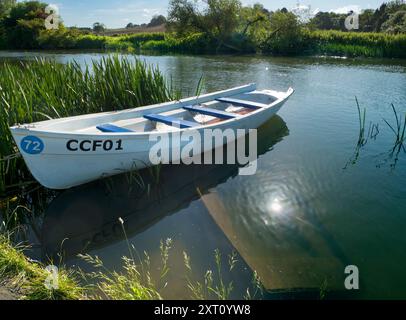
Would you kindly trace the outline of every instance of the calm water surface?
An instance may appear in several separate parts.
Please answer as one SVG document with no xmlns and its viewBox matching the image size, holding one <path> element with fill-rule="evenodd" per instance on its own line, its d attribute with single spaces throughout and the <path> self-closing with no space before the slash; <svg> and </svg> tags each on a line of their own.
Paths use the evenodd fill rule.
<svg viewBox="0 0 406 320">
<path fill-rule="evenodd" d="M 186 270 L 183 264 L 183 251 L 188 252 L 192 259 L 193 279 L 200 279 L 208 268 L 214 269 L 213 250 L 220 248 L 225 264 L 229 253 L 235 250 L 238 254 L 239 263 L 233 272 L 224 276 L 235 283 L 235 296 L 240 297 L 250 283 L 252 270 L 256 270 L 267 289 L 320 288 L 325 283 L 330 290 L 344 290 L 345 266 L 355 265 L 359 268 L 361 288 L 357 296 L 361 298 L 406 298 L 406 152 L 400 151 L 397 163 L 389 153 L 396 139 L 382 118 L 396 122 L 389 104 L 394 103 L 400 114 L 406 113 L 406 63 L 393 61 L 311 58 L 151 56 L 140 56 L 149 63 L 157 65 L 185 95 L 193 94 L 201 75 L 205 80 L 205 92 L 255 82 L 262 88 L 285 90 L 291 85 L 297 91 L 278 115 L 260 129 L 258 171 L 255 176 L 239 176 L 236 166 L 169 166 L 162 169 L 160 185 L 145 192 L 125 176 L 66 191 L 54 200 L 38 223 L 40 229 L 32 240 L 37 247 L 33 254 L 43 259 L 63 250 L 66 264 L 85 266 L 75 255 L 85 252 L 100 256 L 109 268 L 120 269 L 121 257 L 128 254 L 128 246 L 117 217 L 124 217 L 128 238 L 142 256 L 145 249 L 150 255 L 154 268 L 158 266 L 160 239 L 172 238 L 174 243 L 170 258 L 171 268 L 166 297 L 181 298 L 190 296 L 185 287 Z M 362 149 L 357 162 L 344 168 L 353 154 L 358 138 L 358 119 L 355 96 L 367 110 L 367 122 L 379 123 L 380 134 Z M 75 60 L 83 64 L 102 57 L 102 53 L 58 54 L 50 53 L 41 55 L 64 63 Z M 1 60 L 31 59 L 40 54 L 3 52 L 0 56 Z"/>
</svg>

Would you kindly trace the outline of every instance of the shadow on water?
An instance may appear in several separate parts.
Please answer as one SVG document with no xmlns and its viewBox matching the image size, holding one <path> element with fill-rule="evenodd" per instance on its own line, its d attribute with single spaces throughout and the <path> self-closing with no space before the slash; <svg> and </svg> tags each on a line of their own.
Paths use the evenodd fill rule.
<svg viewBox="0 0 406 320">
<path fill-rule="evenodd" d="M 252 272 L 256 267 L 244 250 L 244 244 L 239 240 L 235 242 L 235 230 L 229 226 L 230 214 L 239 214 L 222 208 L 222 203 L 214 189 L 229 180 L 237 177 L 240 167 L 236 165 L 170 165 L 161 167 L 158 182 L 148 169 L 141 171 L 135 180 L 124 174 L 65 191 L 52 202 L 45 213 L 41 239 L 43 261 L 49 258 L 58 259 L 61 254 L 65 261 L 78 262 L 74 258 L 80 253 L 100 254 L 111 261 L 115 269 L 121 262 L 117 252 L 125 239 L 119 219 L 123 218 L 128 238 L 140 249 L 150 251 L 153 243 L 157 243 L 168 235 L 175 238 L 174 248 L 180 247 L 179 252 L 173 252 L 175 264 L 169 283 L 171 283 L 169 296 L 173 298 L 186 297 L 182 287 L 182 250 L 192 253 L 197 277 L 213 266 L 211 253 L 218 248 L 225 254 L 233 250 L 239 253 L 239 265 L 233 272 L 238 278 L 237 282 L 230 273 L 227 277 L 234 282 L 236 294 L 233 299 L 241 298 L 251 284 Z M 258 156 L 265 154 L 276 144 L 290 134 L 286 124 L 280 117 L 276 116 L 258 130 Z M 286 287 L 276 290 L 268 286 L 264 299 L 288 299 L 300 298 L 319 299 L 320 289 L 317 285 L 310 287 Z M 327 297 L 345 297 L 341 292 L 329 292 Z M 203 207 L 203 214 L 199 217 L 195 214 Z M 165 222 L 171 216 L 172 223 Z M 226 268 L 222 273 L 227 274 Z"/>
<path fill-rule="evenodd" d="M 124 218 L 127 235 L 131 237 L 142 232 L 155 224 L 165 217 L 173 214 L 189 206 L 194 201 L 200 198 L 213 188 L 238 175 L 239 165 L 163 165 L 160 171 L 158 185 L 154 183 L 149 169 L 142 170 L 136 180 L 130 178 L 128 174 L 124 174 L 68 190 L 59 195 L 50 205 L 46 211 L 44 217 L 41 240 L 43 251 L 43 258 L 53 257 L 62 252 L 65 258 L 73 257 L 77 254 L 110 245 L 112 242 L 122 241 L 124 237 L 119 219 Z M 271 149 L 276 143 L 289 134 L 286 124 L 280 117 L 276 116 L 258 130 L 258 155 L 262 155 Z"/>
</svg>

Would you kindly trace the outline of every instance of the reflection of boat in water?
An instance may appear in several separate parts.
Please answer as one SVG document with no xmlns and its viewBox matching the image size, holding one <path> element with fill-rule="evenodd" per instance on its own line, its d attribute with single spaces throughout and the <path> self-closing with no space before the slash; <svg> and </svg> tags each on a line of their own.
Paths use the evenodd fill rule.
<svg viewBox="0 0 406 320">
<path fill-rule="evenodd" d="M 52 202 L 45 214 L 42 233 L 42 244 L 45 256 L 54 256 L 62 250 L 66 258 L 94 249 L 107 246 L 124 238 L 119 218 L 124 218 L 126 231 L 129 237 L 140 233 L 165 217 L 181 210 L 206 193 L 211 189 L 237 175 L 239 169 L 239 165 L 170 165 L 162 167 L 159 173 L 159 181 L 155 183 L 158 173 L 152 169 L 146 169 L 138 173 L 120 175 L 65 191 Z M 258 155 L 266 153 L 270 148 L 288 134 L 288 130 L 283 120 L 276 116 L 258 129 Z"/>
</svg>

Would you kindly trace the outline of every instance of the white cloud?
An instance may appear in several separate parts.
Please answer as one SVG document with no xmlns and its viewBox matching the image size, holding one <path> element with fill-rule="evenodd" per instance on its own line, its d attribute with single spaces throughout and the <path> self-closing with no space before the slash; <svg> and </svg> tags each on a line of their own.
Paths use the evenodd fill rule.
<svg viewBox="0 0 406 320">
<path fill-rule="evenodd" d="M 303 5 L 298 3 L 296 6 L 291 9 L 292 12 L 297 15 L 301 22 L 307 22 L 319 12 L 320 11 L 317 7 L 315 10 L 312 9 L 310 5 Z"/>
<path fill-rule="evenodd" d="M 352 11 L 355 13 L 361 13 L 362 9 L 359 5 L 350 5 L 342 7 L 335 9 L 330 11 L 339 14 L 346 14 Z"/>
<path fill-rule="evenodd" d="M 163 7 L 147 7 L 144 2 L 139 2 L 135 3 L 129 3 L 114 7 L 115 6 L 100 8 L 96 8 L 88 13 L 89 24 L 91 19 L 99 21 L 105 22 L 109 28 L 118 28 L 129 22 L 140 24 L 149 22 L 154 15 L 165 14 L 167 9 Z"/>
</svg>

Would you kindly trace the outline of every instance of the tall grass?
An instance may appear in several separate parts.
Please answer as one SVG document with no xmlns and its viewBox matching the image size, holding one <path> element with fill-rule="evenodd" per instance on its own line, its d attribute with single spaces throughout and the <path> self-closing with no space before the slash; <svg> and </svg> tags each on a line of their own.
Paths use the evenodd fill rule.
<svg viewBox="0 0 406 320">
<path fill-rule="evenodd" d="M 160 250 L 160 266 L 152 267 L 149 255 L 145 251 L 142 258 L 138 253 L 134 246 L 129 243 L 129 257 L 123 257 L 122 271 L 109 270 L 99 257 L 86 254 L 77 256 L 94 267 L 94 272 L 85 272 L 81 270 L 59 267 L 57 281 L 54 288 L 46 288 L 45 283 L 50 274 L 45 268 L 45 264 L 30 260 L 23 254 L 28 248 L 21 245 L 13 245 L 9 233 L 0 230 L 0 274 L 1 284 L 6 285 L 15 292 L 20 299 L 35 300 L 159 300 L 166 298 L 160 294 L 168 285 L 167 281 L 171 271 L 169 261 L 172 239 L 161 241 Z M 192 269 L 189 256 L 184 252 L 187 271 L 185 287 L 189 290 L 191 299 L 204 300 L 202 299 L 228 300 L 233 290 L 233 282 L 226 283 L 222 271 L 222 256 L 219 250 L 215 250 L 214 256 L 216 267 L 215 272 L 208 270 L 204 276 L 204 283 L 191 281 Z M 256 272 L 254 272 L 251 286 L 247 288 L 246 293 L 242 298 L 250 300 L 263 298 L 264 289 Z M 237 263 L 237 254 L 234 252 L 228 256 L 228 267 L 225 271 L 231 273 Z"/>
<path fill-rule="evenodd" d="M 141 44 L 140 49 L 148 51 L 168 52 L 189 53 L 203 54 L 206 53 L 214 53 L 216 49 L 217 45 L 214 41 L 202 33 L 197 33 L 182 38 L 178 38 L 170 34 L 166 34 L 164 39 L 155 40 L 150 40 L 145 42 Z"/>
<path fill-rule="evenodd" d="M 21 159 L 17 156 L 17 150 L 9 130 L 10 126 L 19 123 L 27 123 L 54 118 L 129 108 L 158 103 L 179 98 L 179 93 L 174 90 L 171 85 L 157 68 L 149 66 L 140 60 L 131 61 L 126 58 L 121 59 L 116 56 L 111 56 L 98 61 L 93 61 L 90 66 L 81 66 L 77 63 L 59 64 L 53 61 L 39 60 L 32 62 L 21 62 L 17 64 L 4 63 L 0 69 L 0 182 L 0 195 L 4 195 L 11 186 L 17 186 L 24 182 L 32 180 Z"/>
<path fill-rule="evenodd" d="M 366 131 L 366 119 L 367 111 L 365 107 L 362 111 L 357 97 L 355 97 L 356 106 L 357 106 L 359 126 L 358 139 L 355 149 L 353 154 L 343 169 L 347 169 L 350 164 L 355 165 L 359 158 L 361 150 L 368 143 L 369 139 L 375 140 L 380 132 L 378 123 L 374 123 L 370 122 L 368 131 Z"/>
<path fill-rule="evenodd" d="M 394 35 L 383 33 L 344 32 L 328 30 L 330 31 L 311 31 L 305 30 L 303 33 L 305 43 L 311 53 L 330 55 L 342 55 L 352 57 L 362 56 L 367 57 L 405 58 L 406 58 L 406 34 L 402 34 Z"/>
<path fill-rule="evenodd" d="M 90 34 L 78 34 L 67 31 L 55 30 L 57 31 L 48 31 L 41 33 L 38 39 L 39 47 L 41 49 L 97 49 L 102 50 L 106 49 L 119 50 L 135 50 L 140 48 L 141 44 L 152 40 L 157 41 L 165 39 L 165 33 L 141 33 L 129 35 L 115 36 L 101 36 Z"/>
<path fill-rule="evenodd" d="M 44 284 L 49 275 L 42 264 L 36 263 L 28 259 L 23 252 L 24 246 L 13 246 L 8 234 L 2 233 L 0 229 L 0 276 L 1 280 L 6 282 L 13 290 L 17 291 L 20 298 L 30 300 L 72 300 L 85 299 L 85 292 L 84 288 L 80 287 L 75 279 L 72 272 L 61 268 L 59 269 L 58 280 L 58 288 L 46 288 Z"/>
<path fill-rule="evenodd" d="M 393 170 L 396 166 L 399 159 L 399 155 L 402 150 L 406 153 L 406 149 L 404 143 L 406 140 L 406 112 L 403 117 L 400 114 L 399 116 L 394 104 L 391 104 L 392 109 L 396 122 L 393 126 L 385 118 L 384 121 L 394 134 L 395 136 L 395 140 L 392 148 L 389 154 L 389 158 L 394 158 L 394 162 L 390 165 Z"/>
</svg>

